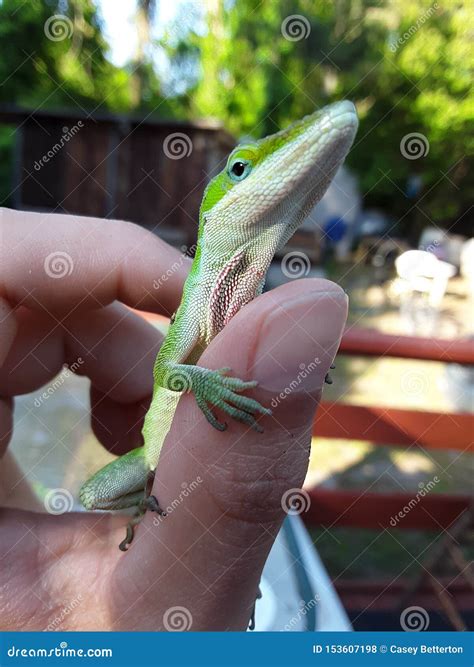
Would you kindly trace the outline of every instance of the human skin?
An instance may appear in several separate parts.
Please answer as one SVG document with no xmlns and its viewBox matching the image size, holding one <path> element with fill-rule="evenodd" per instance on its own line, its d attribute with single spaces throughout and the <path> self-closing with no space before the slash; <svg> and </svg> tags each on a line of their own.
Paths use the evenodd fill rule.
<svg viewBox="0 0 474 667">
<path fill-rule="evenodd" d="M 286 489 L 301 487 L 307 470 L 312 424 L 326 374 L 339 345 L 347 313 L 347 297 L 340 287 L 322 278 L 293 281 L 259 297 L 243 308 L 207 348 L 198 364 L 211 368 L 231 367 L 233 376 L 258 380 L 259 386 L 247 394 L 267 406 L 300 375 L 301 365 L 317 361 L 316 369 L 278 400 L 271 417 L 262 418 L 263 435 L 232 420 L 224 433 L 210 427 L 190 394 L 182 397 L 155 476 L 153 492 L 167 508 L 193 480 L 202 480 L 163 521 L 147 512 L 126 555 L 116 547 L 124 536 L 125 516 L 117 514 L 70 513 L 57 516 L 7 507 L 0 511 L 0 630 L 42 630 L 62 614 L 61 630 L 166 630 L 165 615 L 172 607 L 186 607 L 193 630 L 245 630 L 265 560 L 285 517 L 281 502 Z M 64 364 L 84 359 L 78 371 L 91 380 L 91 427 L 103 446 L 118 455 L 140 444 L 140 431 L 153 386 L 152 365 L 163 336 L 127 306 L 170 316 L 177 306 L 190 263 L 152 234 L 131 223 L 62 215 L 26 213 L 2 209 L 0 217 L 0 457 L 5 453 L 11 435 L 13 398 L 48 384 Z M 58 251 L 69 254 L 73 271 L 59 280 L 45 272 L 45 258 Z M 11 474 L 1 476 L 0 498 L 9 498 L 14 481 Z M 74 599 L 80 601 L 69 614 L 62 613 Z M 165 274 L 169 277 L 156 290 L 152 284 Z"/>
</svg>

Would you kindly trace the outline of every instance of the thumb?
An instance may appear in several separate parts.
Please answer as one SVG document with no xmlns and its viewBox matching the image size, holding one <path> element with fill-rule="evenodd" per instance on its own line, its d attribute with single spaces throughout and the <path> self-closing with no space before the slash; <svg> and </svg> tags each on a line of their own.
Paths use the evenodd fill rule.
<svg viewBox="0 0 474 667">
<path fill-rule="evenodd" d="M 141 592 L 166 608 L 183 607 L 193 630 L 246 629 L 263 566 L 289 506 L 288 491 L 302 486 L 307 469 L 313 420 L 326 374 L 338 348 L 347 314 L 347 297 L 341 288 L 329 281 L 308 279 L 290 283 L 257 298 L 239 312 L 204 352 L 198 364 L 209 368 L 232 367 L 229 375 L 260 383 L 250 395 L 274 413 L 259 419 L 264 432 L 259 433 L 225 416 L 228 426 L 226 432 L 218 432 L 209 425 L 190 394 L 182 397 L 157 470 L 153 492 L 169 514 L 164 520 L 148 512 L 137 534 L 137 542 L 127 558 L 127 566 L 139 572 Z M 156 630 L 157 618 L 150 621 Z M 149 564 L 144 573 L 143 562 Z"/>
</svg>

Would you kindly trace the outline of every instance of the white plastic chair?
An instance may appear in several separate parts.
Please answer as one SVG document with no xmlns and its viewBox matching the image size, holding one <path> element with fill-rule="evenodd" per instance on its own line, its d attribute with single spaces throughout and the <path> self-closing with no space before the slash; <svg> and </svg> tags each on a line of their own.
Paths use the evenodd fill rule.
<svg viewBox="0 0 474 667">
<path fill-rule="evenodd" d="M 405 288 L 400 290 L 406 292 L 421 292 L 427 294 L 429 303 L 432 307 L 438 308 L 441 304 L 443 298 L 446 291 L 449 279 L 455 275 L 456 271 L 456 266 L 440 260 L 433 254 L 429 252 L 420 250 L 409 250 L 398 257 L 395 262 L 397 273 Z"/>
</svg>

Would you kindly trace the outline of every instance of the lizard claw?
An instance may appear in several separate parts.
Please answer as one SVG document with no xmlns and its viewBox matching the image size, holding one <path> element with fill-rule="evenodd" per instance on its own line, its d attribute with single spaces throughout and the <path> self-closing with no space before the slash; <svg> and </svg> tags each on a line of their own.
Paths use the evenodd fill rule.
<svg viewBox="0 0 474 667">
<path fill-rule="evenodd" d="M 119 549 L 125 553 L 127 551 L 134 538 L 134 528 L 140 521 L 144 514 L 147 510 L 155 512 L 159 514 L 159 516 L 166 517 L 167 513 L 162 510 L 156 497 L 152 495 L 149 495 L 142 499 L 139 504 L 136 514 L 128 523 L 126 529 L 126 536 L 123 541 L 119 545 Z"/>
<path fill-rule="evenodd" d="M 133 540 L 134 534 L 134 527 L 132 523 L 133 522 L 131 522 L 127 524 L 126 531 L 126 536 L 123 541 L 119 544 L 119 549 L 124 552 L 128 551 L 128 546 L 130 545 Z"/>
<path fill-rule="evenodd" d="M 328 372 L 325 377 L 325 378 L 324 382 L 329 385 L 333 384 L 333 380 L 329 372 Z M 336 367 L 333 363 L 330 367 L 330 370 L 334 370 Z"/>
<path fill-rule="evenodd" d="M 215 428 L 220 431 L 225 431 L 227 428 L 227 423 L 218 421 L 218 420 L 208 406 L 205 400 L 198 396 L 196 396 L 196 400 L 198 405 L 204 414 L 208 422 Z"/>
<path fill-rule="evenodd" d="M 143 511 L 150 510 L 148 511 L 156 512 L 159 516 L 166 517 L 167 513 L 161 508 L 157 499 L 154 495 L 150 495 L 145 497 L 140 506 Z"/>
</svg>

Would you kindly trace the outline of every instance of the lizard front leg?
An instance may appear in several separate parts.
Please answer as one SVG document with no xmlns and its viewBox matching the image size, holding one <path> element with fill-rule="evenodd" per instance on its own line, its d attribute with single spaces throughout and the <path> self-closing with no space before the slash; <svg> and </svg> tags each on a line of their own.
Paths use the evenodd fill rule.
<svg viewBox="0 0 474 667">
<path fill-rule="evenodd" d="M 245 381 L 228 375 L 230 368 L 223 368 L 216 370 L 207 369 L 199 366 L 183 364 L 167 364 L 164 370 L 162 382 L 168 388 L 175 391 L 193 393 L 200 408 L 211 425 L 219 430 L 225 430 L 226 425 L 218 421 L 212 412 L 209 406 L 215 406 L 237 421 L 247 424 L 259 432 L 263 431 L 256 419 L 256 415 L 271 415 L 271 410 L 264 407 L 254 399 L 242 395 L 240 392 L 257 387 L 257 381 Z"/>
</svg>

